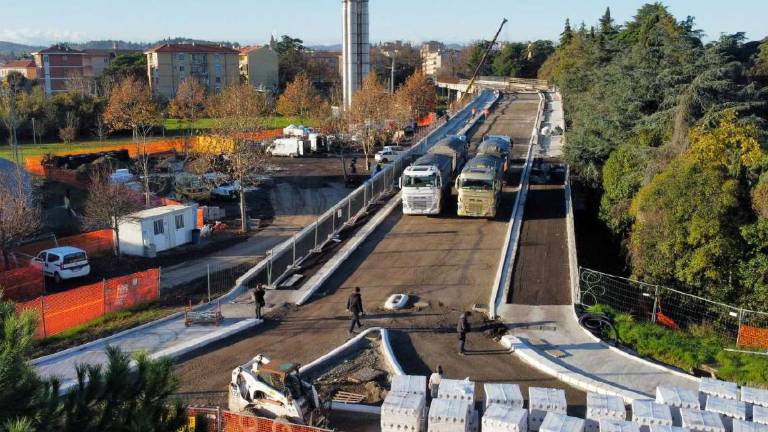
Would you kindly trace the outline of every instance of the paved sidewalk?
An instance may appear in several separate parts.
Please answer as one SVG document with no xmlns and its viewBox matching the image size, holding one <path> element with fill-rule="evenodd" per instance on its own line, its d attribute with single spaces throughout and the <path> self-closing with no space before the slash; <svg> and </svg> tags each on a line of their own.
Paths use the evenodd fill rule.
<svg viewBox="0 0 768 432">
<path fill-rule="evenodd" d="M 698 379 L 693 377 L 687 378 L 662 367 L 657 367 L 628 354 L 620 353 L 595 339 L 580 327 L 570 305 L 558 306 L 536 306 L 509 304 L 502 307 L 500 313 L 511 334 L 517 337 L 543 359 L 554 363 L 584 377 L 622 389 L 653 397 L 657 386 L 662 385 L 698 389 Z"/>
</svg>

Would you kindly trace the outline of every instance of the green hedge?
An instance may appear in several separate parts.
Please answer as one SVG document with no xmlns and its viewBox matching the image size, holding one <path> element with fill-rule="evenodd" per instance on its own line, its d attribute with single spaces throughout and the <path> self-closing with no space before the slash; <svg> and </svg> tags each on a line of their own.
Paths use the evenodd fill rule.
<svg viewBox="0 0 768 432">
<path fill-rule="evenodd" d="M 724 351 L 724 348 L 733 347 L 714 332 L 712 328 L 704 325 L 692 327 L 685 330 L 673 330 L 651 322 L 637 322 L 631 315 L 617 312 L 608 306 L 597 305 L 588 309 L 594 313 L 605 313 L 613 319 L 620 343 L 634 350 L 643 356 L 690 371 L 705 364 L 718 363 L 718 378 L 743 384 L 764 386 L 768 385 L 768 356 Z"/>
</svg>

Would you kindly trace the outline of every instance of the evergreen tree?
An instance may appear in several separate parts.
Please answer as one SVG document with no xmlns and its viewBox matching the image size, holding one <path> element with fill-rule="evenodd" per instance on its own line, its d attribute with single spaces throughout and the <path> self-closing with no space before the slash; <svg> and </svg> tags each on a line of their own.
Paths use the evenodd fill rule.
<svg viewBox="0 0 768 432">
<path fill-rule="evenodd" d="M 573 38 L 573 32 L 568 17 L 565 22 L 564 30 L 560 35 L 560 40 L 559 42 L 561 47 L 570 44 Z"/>
<path fill-rule="evenodd" d="M 610 7 L 607 7 L 605 13 L 601 18 L 599 24 L 600 22 L 600 33 L 604 36 L 609 38 L 617 33 L 617 30 L 614 21 L 611 16 Z"/>
</svg>

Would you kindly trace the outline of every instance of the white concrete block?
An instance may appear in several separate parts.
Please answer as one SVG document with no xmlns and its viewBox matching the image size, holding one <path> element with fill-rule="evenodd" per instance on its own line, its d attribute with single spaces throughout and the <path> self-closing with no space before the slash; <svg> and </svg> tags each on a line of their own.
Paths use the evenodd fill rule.
<svg viewBox="0 0 768 432">
<path fill-rule="evenodd" d="M 536 387 L 529 387 L 529 431 L 538 431 L 545 418 L 547 413 L 551 412 L 559 414 L 565 415 L 567 411 L 567 403 L 564 390 L 558 389 Z"/>
<path fill-rule="evenodd" d="M 725 399 L 710 395 L 708 394 L 706 404 L 706 411 L 712 412 L 720 415 L 726 430 L 732 431 L 733 419 L 746 420 L 747 418 L 747 410 L 745 402 L 729 399 Z"/>
<path fill-rule="evenodd" d="M 741 387 L 741 400 L 747 403 L 764 407 L 768 407 L 768 389 L 761 389 L 750 387 Z"/>
<path fill-rule="evenodd" d="M 438 390 L 438 398 L 443 399 L 461 400 L 472 403 L 475 403 L 475 383 L 468 380 L 459 380 L 442 378 Z"/>
<path fill-rule="evenodd" d="M 692 390 L 675 387 L 670 387 L 658 386 L 656 392 L 656 402 L 670 406 L 674 425 L 681 425 L 681 418 L 680 409 L 691 409 L 700 410 L 701 406 L 698 393 Z"/>
<path fill-rule="evenodd" d="M 682 426 L 688 429 L 692 432 L 727 432 L 721 419 L 720 415 L 712 412 L 693 409 L 680 408 L 682 422 Z"/>
<path fill-rule="evenodd" d="M 381 415 L 380 422 L 382 430 L 409 432 L 421 432 L 425 429 L 426 399 L 426 394 L 407 393 L 389 392 L 386 397 L 381 407 Z"/>
<path fill-rule="evenodd" d="M 701 407 L 705 406 L 707 396 L 710 395 L 725 399 L 739 400 L 739 390 L 737 384 L 731 382 L 723 381 L 712 378 L 702 377 L 700 381 L 699 389 L 700 403 Z"/>
<path fill-rule="evenodd" d="M 548 412 L 538 431 L 543 432 L 584 432 L 585 421 L 582 419 L 552 412 Z"/>
<path fill-rule="evenodd" d="M 495 404 L 491 404 L 486 410 L 482 418 L 482 432 L 528 432 L 528 412 L 520 408 L 512 408 L 508 405 Z"/>
<path fill-rule="evenodd" d="M 469 402 L 461 400 L 435 399 L 431 401 L 428 417 L 428 432 L 470 432 L 471 414 L 472 409 Z"/>
<path fill-rule="evenodd" d="M 593 392 L 587 392 L 587 406 L 585 432 L 597 432 L 600 430 L 599 423 L 600 419 L 626 420 L 626 409 L 623 402 L 623 399 L 617 396 L 606 395 Z"/>
<path fill-rule="evenodd" d="M 657 425 L 655 426 L 651 426 L 650 428 L 650 432 L 691 432 L 687 429 L 682 427 L 675 426 L 671 426 Z"/>
<path fill-rule="evenodd" d="M 391 385 L 390 392 L 407 393 L 422 394 L 426 396 L 427 392 L 427 379 L 425 376 L 405 375 L 393 375 Z"/>
<path fill-rule="evenodd" d="M 742 420 L 735 419 L 733 422 L 733 432 L 768 432 L 768 425 L 761 424 L 759 423 L 749 422 Z"/>
<path fill-rule="evenodd" d="M 517 384 L 505 383 L 484 383 L 485 403 L 486 408 L 494 404 L 506 406 L 512 408 L 523 409 L 524 401 L 520 388 Z"/>
<path fill-rule="evenodd" d="M 604 418 L 599 420 L 599 432 L 639 432 L 640 428 L 638 424 L 630 421 L 613 419 L 609 418 Z"/>
<path fill-rule="evenodd" d="M 632 420 L 640 425 L 641 432 L 649 432 L 653 427 L 660 426 L 673 426 L 673 421 L 670 407 L 666 405 L 657 403 L 651 400 L 636 400 L 632 402 Z"/>
<path fill-rule="evenodd" d="M 757 405 L 753 405 L 752 410 L 753 408 L 752 415 L 752 422 L 757 423 L 768 425 L 768 407 Z"/>
</svg>

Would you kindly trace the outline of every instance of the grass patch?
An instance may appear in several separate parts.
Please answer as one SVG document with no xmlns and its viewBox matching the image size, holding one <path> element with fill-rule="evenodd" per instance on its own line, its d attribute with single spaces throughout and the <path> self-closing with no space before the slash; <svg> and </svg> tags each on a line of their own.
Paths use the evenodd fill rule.
<svg viewBox="0 0 768 432">
<path fill-rule="evenodd" d="M 109 313 L 96 319 L 42 340 L 37 345 L 32 357 L 37 357 L 50 354 L 108 336 L 167 316 L 181 309 L 178 308 L 158 306 L 158 303 L 150 303 L 130 309 Z"/>
<path fill-rule="evenodd" d="M 22 161 L 25 157 L 36 156 L 43 156 L 49 153 L 66 152 L 76 151 L 79 153 L 90 153 L 103 151 L 104 147 L 111 146 L 118 144 L 134 145 L 130 138 L 115 138 L 101 141 L 97 140 L 88 140 L 76 141 L 68 144 L 60 143 L 50 143 L 38 144 L 24 143 L 19 145 L 19 151 Z M 11 160 L 15 160 L 14 152 L 9 145 L 0 146 L 0 158 Z"/>
<path fill-rule="evenodd" d="M 693 326 L 684 330 L 673 330 L 651 322 L 637 322 L 631 315 L 617 312 L 608 306 L 598 305 L 590 308 L 589 311 L 595 313 L 605 313 L 613 319 L 618 335 L 620 343 L 634 350 L 640 355 L 690 371 L 705 364 L 719 364 L 718 377 L 735 383 L 764 386 L 768 384 L 768 356 L 730 352 L 723 349 L 734 347 L 717 335 L 711 327 L 705 325 Z"/>
<path fill-rule="evenodd" d="M 284 128 L 291 124 L 298 125 L 303 124 L 306 126 L 313 126 L 312 122 L 308 120 L 303 121 L 297 117 L 270 116 L 258 119 L 259 124 L 264 128 L 269 129 L 273 129 Z M 173 132 L 185 132 L 189 127 L 187 123 L 178 119 L 167 119 L 164 124 L 166 131 Z M 192 129 L 204 131 L 215 127 L 215 119 L 209 118 L 203 118 L 192 123 Z"/>
</svg>

